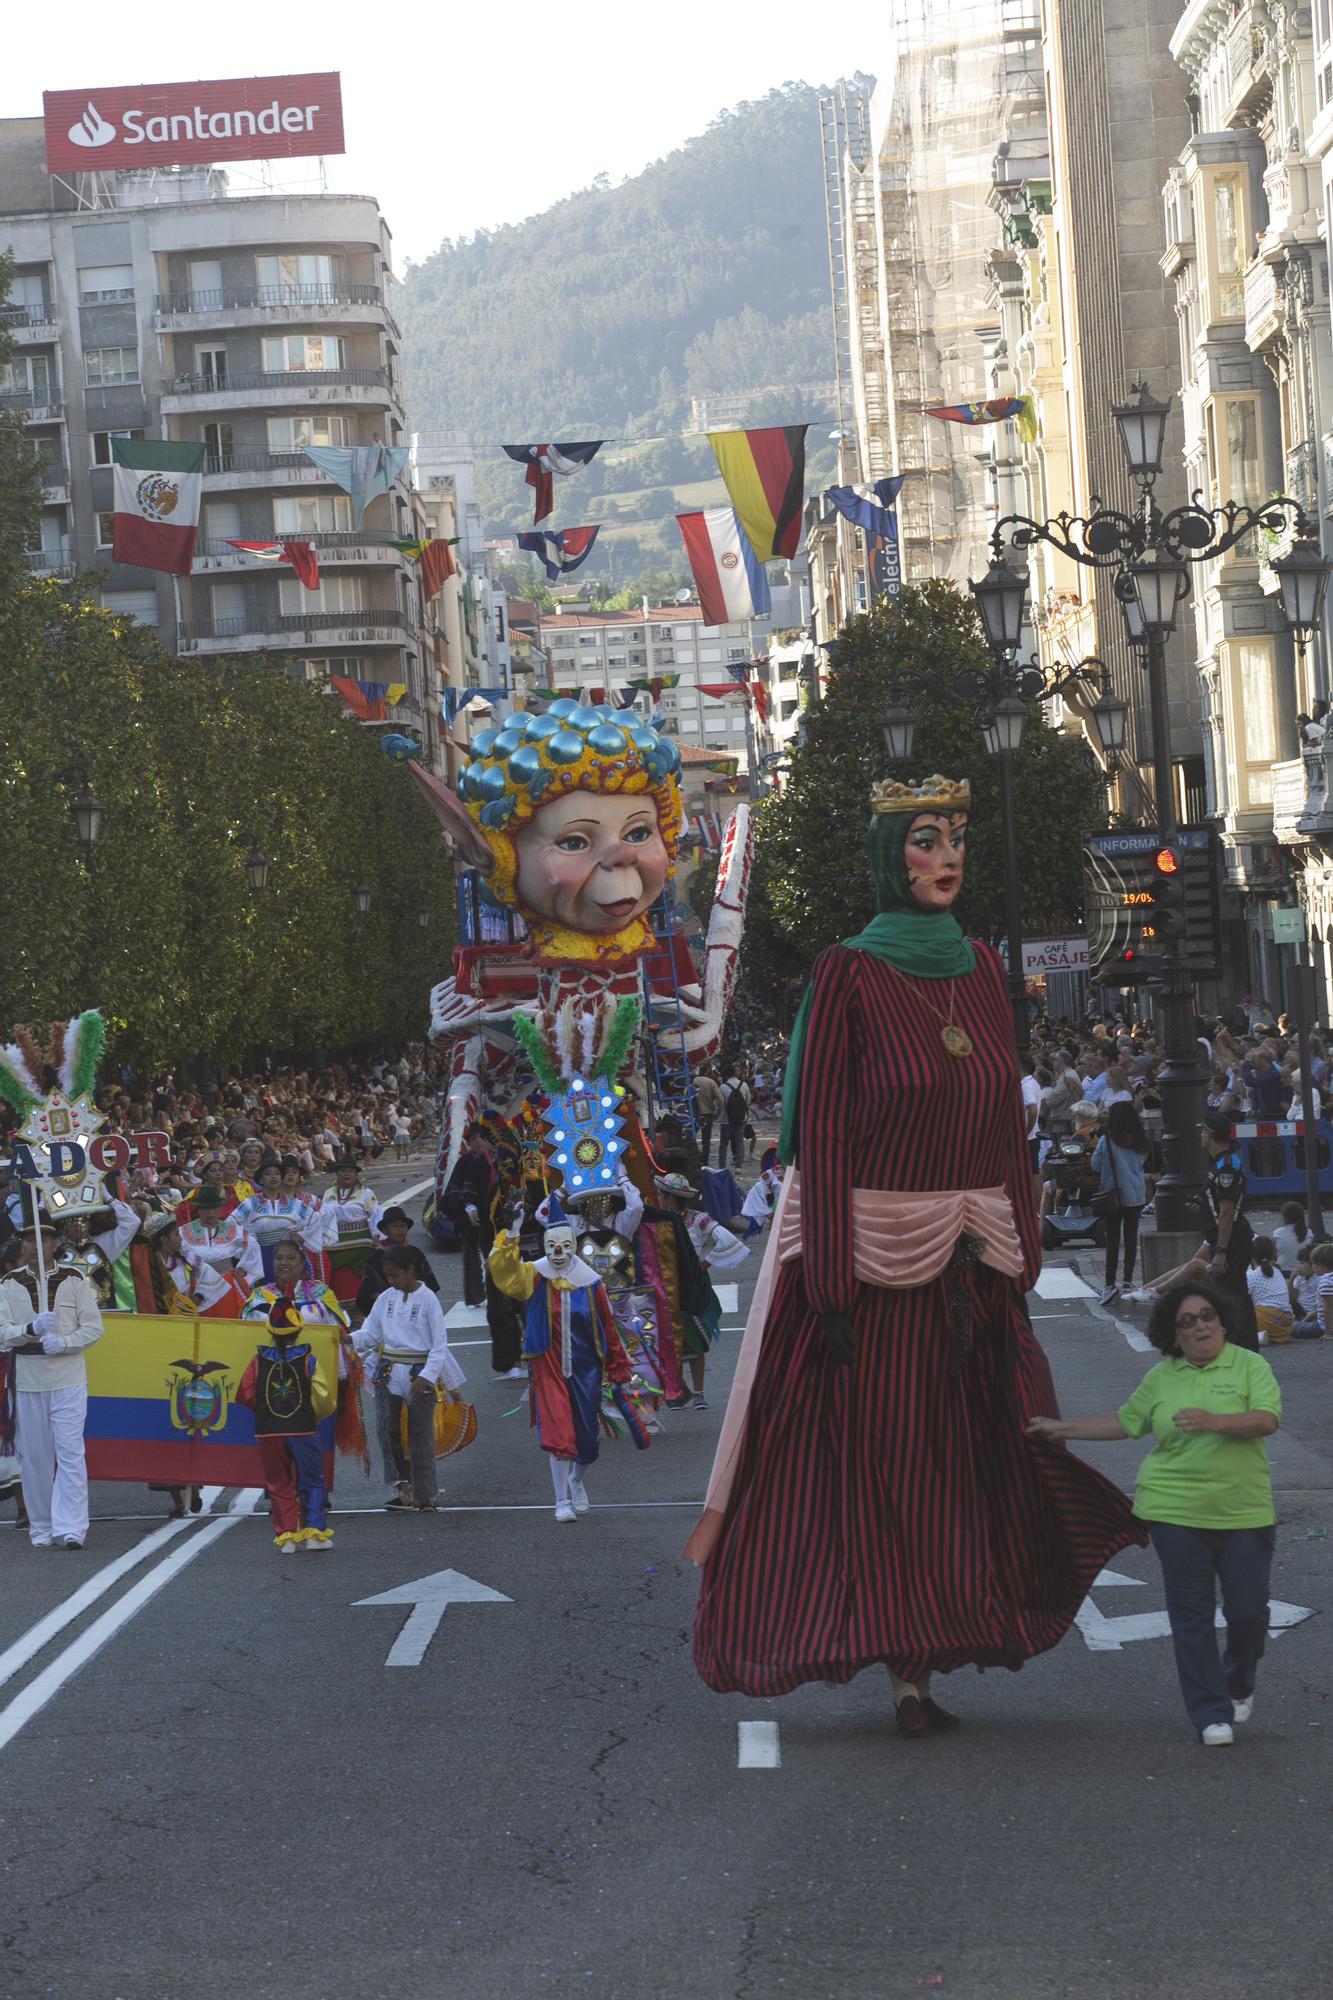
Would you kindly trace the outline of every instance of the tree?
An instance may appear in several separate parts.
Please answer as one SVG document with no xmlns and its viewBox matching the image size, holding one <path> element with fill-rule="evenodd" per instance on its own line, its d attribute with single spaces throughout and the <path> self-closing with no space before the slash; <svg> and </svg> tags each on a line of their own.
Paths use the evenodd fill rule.
<svg viewBox="0 0 1333 2000">
<path fill-rule="evenodd" d="M 752 925 L 758 949 L 771 956 L 770 930 L 805 969 L 826 946 L 861 929 L 875 909 L 866 845 L 870 787 L 890 772 L 879 720 L 896 700 L 911 708 L 918 723 L 911 771 L 919 776 L 937 772 L 971 779 L 973 807 L 966 876 L 957 911 L 966 930 L 994 941 L 1003 935 L 1003 860 L 999 842 L 998 760 L 986 753 L 979 728 L 968 712 L 907 685 L 908 671 L 942 687 L 961 669 L 990 665 L 975 609 L 949 584 L 929 579 L 847 625 L 830 651 L 831 676 L 823 700 L 806 713 L 804 742 L 793 752 L 789 786 L 761 803 L 756 814 L 757 865 L 744 953 L 750 954 Z M 1034 704 L 1014 770 L 1015 824 L 1025 934 L 1056 934 L 1082 924 L 1081 841 L 1107 823 L 1103 781 L 1087 745 L 1051 729 Z"/>
<path fill-rule="evenodd" d="M 452 868 L 447 851 L 409 773 L 383 758 L 374 734 L 343 718 L 334 699 L 266 658 L 173 660 L 148 630 L 101 610 L 72 586 L 46 581 L 10 593 L 0 604 L 0 823 L 5 827 L 5 867 L 0 873 L 0 951 L 6 1020 L 48 1021 L 98 1004 L 114 1029 L 116 1058 L 152 1065 L 207 1051 L 223 1062 L 253 1051 L 310 1053 L 423 1033 L 429 988 L 446 971 L 453 930 Z M 102 839 L 84 855 L 69 810 L 70 786 L 86 780 L 108 807 Z M 259 896 L 248 888 L 244 865 L 252 841 L 269 857 L 269 887 Z M 373 891 L 369 915 L 358 917 L 353 891 L 363 883 Z M 422 906 L 434 917 L 429 931 L 417 921 Z"/>
</svg>

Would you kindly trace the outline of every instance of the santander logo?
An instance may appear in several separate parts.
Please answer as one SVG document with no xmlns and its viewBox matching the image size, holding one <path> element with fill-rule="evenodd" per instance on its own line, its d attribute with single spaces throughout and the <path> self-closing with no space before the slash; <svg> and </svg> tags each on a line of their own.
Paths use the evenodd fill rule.
<svg viewBox="0 0 1333 2000">
<path fill-rule="evenodd" d="M 117 136 L 116 127 L 104 120 L 90 99 L 82 118 L 69 128 L 67 136 L 72 144 L 86 149 L 100 148 L 114 141 Z"/>
</svg>

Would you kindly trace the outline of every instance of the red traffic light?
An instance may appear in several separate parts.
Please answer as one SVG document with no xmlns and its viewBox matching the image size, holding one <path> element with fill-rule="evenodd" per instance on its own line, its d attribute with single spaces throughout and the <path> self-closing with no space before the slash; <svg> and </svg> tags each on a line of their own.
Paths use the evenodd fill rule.
<svg viewBox="0 0 1333 2000">
<path fill-rule="evenodd" d="M 1137 957 L 1136 951 L 1131 947 L 1126 947 L 1121 954 L 1121 963 L 1130 963 L 1135 961 Z"/>
<path fill-rule="evenodd" d="M 1163 846 L 1157 850 L 1153 857 L 1153 868 L 1159 874 L 1165 876 L 1173 876 L 1179 873 L 1182 867 L 1181 855 L 1177 849 L 1169 846 Z"/>
</svg>

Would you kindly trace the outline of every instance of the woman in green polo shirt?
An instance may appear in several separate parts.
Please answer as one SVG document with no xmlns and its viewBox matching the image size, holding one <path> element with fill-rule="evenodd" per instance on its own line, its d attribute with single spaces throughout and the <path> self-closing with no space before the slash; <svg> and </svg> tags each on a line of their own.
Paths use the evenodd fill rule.
<svg viewBox="0 0 1333 2000">
<path fill-rule="evenodd" d="M 1139 1467 L 1133 1512 L 1146 1523 L 1162 1567 L 1177 1669 L 1186 1706 L 1205 1746 L 1232 1745 L 1234 1724 L 1250 1719 L 1256 1674 L 1268 1628 L 1269 1579 L 1275 1538 L 1275 1518 L 1266 1438 L 1277 1429 L 1282 1407 L 1276 1378 L 1262 1355 L 1230 1344 L 1236 1306 L 1232 1296 L 1198 1280 L 1173 1285 L 1155 1304 L 1147 1335 L 1166 1358 L 1152 1368 L 1120 1411 L 1082 1420 L 1035 1417 L 1029 1432 L 1052 1440 L 1107 1441 L 1153 1433 L 1157 1442 Z M 1219 1658 L 1214 1621 L 1218 1585 L 1226 1623 L 1226 1649 Z"/>
</svg>

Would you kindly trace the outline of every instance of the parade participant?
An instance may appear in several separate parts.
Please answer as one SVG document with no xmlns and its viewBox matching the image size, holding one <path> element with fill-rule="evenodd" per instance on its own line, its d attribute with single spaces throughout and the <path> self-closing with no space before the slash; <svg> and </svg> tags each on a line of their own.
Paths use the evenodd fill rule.
<svg viewBox="0 0 1333 2000">
<path fill-rule="evenodd" d="M 384 1241 L 376 1244 L 369 1253 L 355 1302 L 358 1311 L 363 1315 L 368 1313 L 375 1301 L 389 1285 L 384 1263 L 387 1247 L 408 1248 L 414 1261 L 413 1268 L 422 1283 L 438 1295 L 440 1286 L 425 1254 L 415 1246 L 409 1245 L 410 1219 L 405 1210 L 397 1206 L 389 1206 L 381 1212 L 379 1225 Z"/>
<path fill-rule="evenodd" d="M 936 776 L 914 786 L 889 781 L 874 788 L 869 843 L 878 914 L 863 932 L 821 955 L 794 1034 L 785 1097 L 783 1156 L 798 1167 L 783 1183 L 702 1517 L 685 1552 L 705 1565 L 693 1639 L 697 1668 L 713 1689 L 773 1697 L 808 1681 L 845 1682 L 875 1663 L 891 1669 L 899 1732 L 913 1738 L 957 1723 L 930 1695 L 930 1676 L 969 1664 L 1017 1668 L 1064 1636 L 1098 1571 L 1128 1542 L 1144 1539 L 1120 1490 L 1072 1456 L 1050 1453 L 1025 1434 L 1029 1417 L 1056 1409 L 1050 1374 L 1023 1301 L 1041 1265 L 1005 975 L 995 950 L 966 940 L 951 910 L 962 883 L 970 789 Z"/>
<path fill-rule="evenodd" d="M 484 1130 L 479 1122 L 469 1127 L 463 1149 L 440 1204 L 453 1222 L 462 1252 L 464 1304 L 477 1307 L 485 1302 L 485 1261 L 494 1240 L 492 1206 L 497 1188 L 497 1176 Z"/>
<path fill-rule="evenodd" d="M 222 1201 L 220 1213 L 224 1216 L 229 1215 L 237 1205 L 233 1188 L 228 1182 L 226 1165 L 220 1154 L 210 1154 L 199 1166 L 200 1179 L 199 1187 L 209 1186 L 217 1189 Z M 177 1205 L 177 1218 L 184 1224 L 195 1217 L 198 1192 L 197 1188 L 191 1196 Z"/>
<path fill-rule="evenodd" d="M 680 1357 L 688 1366 L 694 1390 L 689 1404 L 696 1412 L 708 1409 L 704 1387 L 707 1354 L 721 1330 L 721 1306 L 708 1274 L 709 1267 L 730 1268 L 748 1257 L 748 1246 L 704 1211 L 701 1197 L 682 1173 L 655 1176 L 655 1183 L 662 1206 L 675 1221 L 677 1242 L 677 1271 L 680 1300 Z"/>
<path fill-rule="evenodd" d="M 319 1208 L 324 1221 L 324 1250 L 331 1264 L 330 1282 L 337 1296 L 344 1301 L 356 1299 L 370 1250 L 381 1235 L 383 1210 L 371 1188 L 363 1180 L 360 1166 L 354 1155 L 345 1155 L 337 1164 L 335 1185 L 325 1193 Z"/>
<path fill-rule="evenodd" d="M 260 1175 L 265 1159 L 265 1147 L 258 1138 L 248 1138 L 239 1146 L 237 1173 L 233 1185 L 233 1192 L 237 1201 L 245 1200 L 260 1192 Z"/>
<path fill-rule="evenodd" d="M 382 1254 L 387 1288 L 376 1298 L 363 1325 L 352 1338 L 357 1353 L 375 1355 L 375 1385 L 382 1446 L 397 1470 L 398 1496 L 387 1504 L 390 1510 L 434 1511 L 438 1490 L 434 1450 L 434 1407 L 438 1388 L 456 1392 L 467 1379 L 450 1349 L 444 1314 L 435 1292 L 424 1283 L 416 1266 L 419 1253 L 406 1244 L 392 1244 Z M 404 1452 L 401 1434 L 403 1410 L 407 1410 L 408 1447 Z"/>
<path fill-rule="evenodd" d="M 267 1320 L 274 1305 L 285 1299 L 292 1303 L 302 1323 L 337 1327 L 349 1331 L 348 1315 L 343 1304 L 323 1281 L 306 1275 L 306 1262 L 299 1241 L 287 1240 L 277 1244 L 274 1251 L 272 1278 L 256 1285 L 245 1302 L 241 1317 L 248 1321 Z"/>
<path fill-rule="evenodd" d="M 1248 1289 L 1248 1273 L 1254 1231 L 1245 1215 L 1246 1179 L 1241 1155 L 1235 1144 L 1232 1120 L 1228 1113 L 1205 1112 L 1201 1134 L 1209 1163 L 1205 1199 L 1213 1223 L 1208 1233 L 1207 1275 L 1234 1296 L 1238 1304 L 1230 1337 L 1235 1344 L 1258 1352 L 1258 1322 Z"/>
<path fill-rule="evenodd" d="M 222 1197 L 217 1190 L 201 1188 L 196 1194 L 194 1218 L 180 1226 L 181 1249 L 188 1259 L 208 1264 L 221 1278 L 235 1277 L 235 1289 L 242 1304 L 251 1284 L 263 1277 L 262 1257 L 258 1244 L 233 1212 L 224 1218 Z"/>
<path fill-rule="evenodd" d="M 614 1189 L 595 1189 L 567 1201 L 571 1221 L 576 1229 L 578 1256 L 602 1279 L 616 1324 L 629 1357 L 633 1377 L 643 1384 L 650 1400 L 648 1429 L 662 1429 L 655 1410 L 665 1394 L 666 1375 L 661 1358 L 662 1342 L 672 1340 L 671 1320 L 658 1290 L 639 1278 L 636 1241 L 644 1214 L 645 1202 L 624 1168 Z"/>
<path fill-rule="evenodd" d="M 263 1313 L 247 1311 L 246 1318 L 263 1318 L 268 1329 L 236 1392 L 236 1401 L 252 1411 L 274 1528 L 274 1544 L 282 1555 L 295 1554 L 300 1546 L 315 1551 L 331 1548 L 332 1530 L 327 1521 L 327 1500 L 322 1451 L 317 1434 L 319 1423 L 333 1411 L 336 1392 L 310 1347 L 299 1340 L 304 1314 L 296 1299 L 277 1291 L 266 1301 Z M 287 1273 L 296 1270 L 292 1252 L 284 1245 L 280 1263 Z"/>
<path fill-rule="evenodd" d="M 37 1229 L 29 1220 L 21 1236 L 18 1260 L 0 1285 L 0 1344 L 15 1357 L 15 1439 L 32 1545 L 82 1549 L 89 1530 L 87 1475 L 83 1436 L 87 1404 L 87 1373 L 82 1351 L 102 1337 L 103 1321 L 91 1283 L 82 1275 L 65 1275 L 55 1286 L 50 1308 L 39 1308 Z M 58 1237 L 46 1220 L 41 1221 L 42 1260 L 48 1273 L 54 1262 Z"/>
<path fill-rule="evenodd" d="M 198 1316 L 235 1319 L 241 1318 L 251 1287 L 232 1272 L 218 1269 L 217 1264 L 186 1244 L 183 1230 L 170 1213 L 150 1216 L 143 1227 L 148 1246 L 160 1262 L 165 1278 L 180 1296 L 185 1311 Z"/>
<path fill-rule="evenodd" d="M 1275 1541 L 1275 1515 L 1266 1439 L 1279 1428 L 1282 1397 L 1266 1359 L 1231 1342 L 1237 1303 L 1231 1292 L 1196 1280 L 1173 1286 L 1155 1305 L 1147 1336 L 1163 1356 L 1119 1411 L 1088 1419 L 1031 1418 L 1031 1434 L 1052 1441 L 1111 1441 L 1154 1434 L 1155 1446 L 1140 1463 L 1133 1512 L 1146 1523 L 1162 1567 L 1178 1676 L 1188 1714 L 1207 1748 L 1233 1744 L 1234 1724 L 1249 1721 L 1269 1619 L 1269 1581 Z M 1220 1659 L 1214 1622 L 1219 1584 L 1228 1643 Z"/>
<path fill-rule="evenodd" d="M 492 1250 L 488 1264 L 498 1286 L 510 1297 L 527 1305 L 524 1350 L 530 1365 L 530 1406 L 541 1449 L 549 1453 L 557 1523 L 570 1524 L 589 1509 L 584 1473 L 598 1458 L 604 1378 L 623 1388 L 632 1374 L 605 1289 L 597 1273 L 577 1255 L 575 1234 L 558 1199 L 552 1196 L 543 1241 L 544 1255 L 533 1264 L 522 1260 L 518 1240 L 503 1228 Z"/>
<path fill-rule="evenodd" d="M 259 1247 L 265 1278 L 272 1278 L 274 1270 L 273 1257 L 276 1246 L 284 1242 L 298 1242 L 306 1258 L 308 1269 L 313 1273 L 321 1270 L 325 1224 L 318 1207 L 284 1192 L 281 1164 L 273 1160 L 262 1169 L 261 1192 L 238 1203 L 233 1213 L 236 1223 L 247 1231 Z"/>
</svg>

